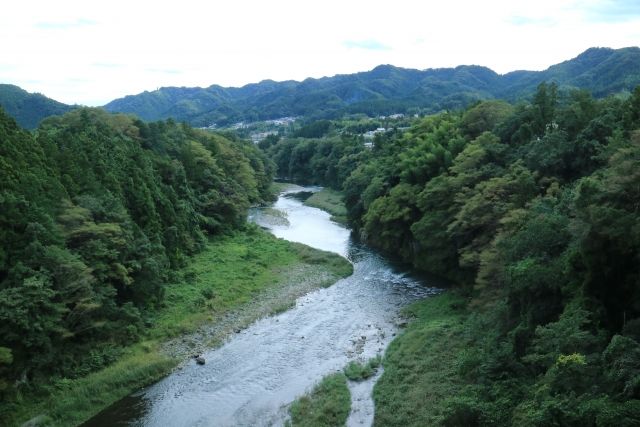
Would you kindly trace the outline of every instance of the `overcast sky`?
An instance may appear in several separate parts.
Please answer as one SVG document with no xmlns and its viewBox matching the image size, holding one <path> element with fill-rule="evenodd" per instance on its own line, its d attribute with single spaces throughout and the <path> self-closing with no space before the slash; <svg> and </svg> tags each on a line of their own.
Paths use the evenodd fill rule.
<svg viewBox="0 0 640 427">
<path fill-rule="evenodd" d="M 484 0 L 480 1 L 330 0 L 306 1 L 232 0 L 216 1 L 176 0 L 42 1 L 7 1 L 0 16 L 0 83 L 11 83 L 69 104 L 102 105 L 116 98 L 164 86 L 238 86 L 266 79 L 281 80 L 328 76 L 369 70 L 381 63 L 420 69 L 468 64 L 485 65 L 501 73 L 518 69 L 539 70 L 577 55 L 589 47 L 602 46 L 617 48 L 640 45 L 640 0 Z"/>
</svg>

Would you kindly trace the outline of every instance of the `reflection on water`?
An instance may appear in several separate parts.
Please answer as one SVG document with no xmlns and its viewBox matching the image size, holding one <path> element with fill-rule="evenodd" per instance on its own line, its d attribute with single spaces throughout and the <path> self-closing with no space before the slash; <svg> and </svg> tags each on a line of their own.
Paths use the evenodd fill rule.
<svg viewBox="0 0 640 427">
<path fill-rule="evenodd" d="M 294 196 L 299 193 L 287 193 L 278 199 L 272 208 L 283 213 L 287 221 L 272 221 L 272 209 L 253 209 L 249 215 L 249 220 L 267 228 L 276 236 L 290 241 L 299 242 L 320 249 L 333 252 L 347 257 L 349 248 L 350 233 L 348 229 L 330 220 L 331 215 L 322 210 L 305 206 Z"/>
<path fill-rule="evenodd" d="M 383 352 L 396 333 L 399 310 L 411 302 L 437 292 L 396 267 L 363 245 L 351 242 L 348 229 L 330 221 L 330 215 L 318 209 L 306 207 L 295 197 L 280 197 L 273 207 L 287 215 L 288 222 L 270 220 L 270 209 L 257 209 L 251 212 L 249 219 L 269 229 L 277 236 L 341 254 L 354 263 L 354 274 L 330 287 L 313 292 L 299 299 L 294 308 L 279 315 L 263 319 L 230 338 L 223 346 L 205 353 L 206 365 L 199 366 L 189 360 L 175 372 L 156 384 L 114 405 L 88 422 L 85 426 L 253 426 L 282 425 L 286 417 L 286 405 L 308 390 L 324 376 L 341 369 L 351 360 L 365 360 Z M 353 405 L 349 425 L 370 425 L 373 418 L 373 405 L 370 397 L 373 381 L 351 386 Z"/>
</svg>

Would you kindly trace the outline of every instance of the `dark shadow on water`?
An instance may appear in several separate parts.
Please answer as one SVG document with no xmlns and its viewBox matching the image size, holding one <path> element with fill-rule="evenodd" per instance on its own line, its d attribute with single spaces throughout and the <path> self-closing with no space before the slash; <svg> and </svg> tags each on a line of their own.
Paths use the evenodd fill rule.
<svg viewBox="0 0 640 427">
<path fill-rule="evenodd" d="M 149 407 L 148 401 L 140 392 L 125 397 L 106 408 L 84 423 L 79 427 L 122 427 L 135 425 L 130 421 L 144 419 Z"/>
<path fill-rule="evenodd" d="M 385 252 L 370 246 L 360 240 L 356 233 L 352 232 L 350 238 L 349 247 L 347 257 L 351 262 L 357 262 L 362 256 L 374 254 L 377 257 L 384 260 L 394 273 L 401 274 L 422 284 L 426 287 L 433 287 L 443 289 L 447 289 L 456 285 L 453 282 L 445 278 L 429 272 L 416 270 L 411 264 L 404 261 L 396 254 Z"/>
<path fill-rule="evenodd" d="M 305 201 L 309 198 L 315 193 L 311 191 L 299 191 L 301 192 L 290 193 L 284 194 L 284 197 L 297 200 L 303 202 Z"/>
</svg>

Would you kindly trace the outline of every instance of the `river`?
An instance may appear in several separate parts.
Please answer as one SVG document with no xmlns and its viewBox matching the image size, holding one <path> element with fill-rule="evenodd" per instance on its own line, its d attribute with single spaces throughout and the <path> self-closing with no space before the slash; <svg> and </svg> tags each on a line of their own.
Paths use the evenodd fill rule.
<svg viewBox="0 0 640 427">
<path fill-rule="evenodd" d="M 206 364 L 200 367 L 190 359 L 161 381 L 115 404 L 86 423 L 85 427 L 118 426 L 282 426 L 287 418 L 287 406 L 297 397 L 310 390 L 323 376 L 340 370 L 351 360 L 365 361 L 382 353 L 396 334 L 400 318 L 400 309 L 410 303 L 438 292 L 434 282 L 416 277 L 363 245 L 352 240 L 348 229 L 331 221 L 328 213 L 302 204 L 298 191 L 317 191 L 317 188 L 299 188 L 283 193 L 270 209 L 253 209 L 248 219 L 268 229 L 276 236 L 340 254 L 354 263 L 354 274 L 330 287 L 312 292 L 298 299 L 295 306 L 286 312 L 259 320 L 243 331 L 232 335 L 222 346 L 205 352 Z M 371 392 L 378 375 L 366 381 L 349 384 L 352 395 L 352 409 L 347 425 L 352 426 L 368 426 L 372 424 L 374 407 Z"/>
</svg>

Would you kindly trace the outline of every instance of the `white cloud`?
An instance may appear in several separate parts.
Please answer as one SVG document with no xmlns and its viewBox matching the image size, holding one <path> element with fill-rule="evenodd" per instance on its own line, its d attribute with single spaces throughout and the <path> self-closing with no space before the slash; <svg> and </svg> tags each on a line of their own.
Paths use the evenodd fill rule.
<svg viewBox="0 0 640 427">
<path fill-rule="evenodd" d="M 347 48 L 357 49 L 374 50 L 390 50 L 390 47 L 384 44 L 379 41 L 372 39 L 368 39 L 366 40 L 348 40 L 343 43 Z"/>
<path fill-rule="evenodd" d="M 486 65 L 499 72 L 521 69 L 541 69 L 574 56 L 591 46 L 620 47 L 637 44 L 638 15 L 615 19 L 633 8 L 633 2 L 614 8 L 611 1 L 543 0 L 532 2 L 489 0 L 474 2 L 457 0 L 441 1 L 325 1 L 321 2 L 236 0 L 232 2 L 185 0 L 179 2 L 114 0 L 109 2 L 23 0 L 7 4 L 0 20 L 0 82 L 12 83 L 68 103 L 100 105 L 120 96 L 171 85 L 179 86 L 240 85 L 265 79 L 300 79 L 367 70 L 384 63 L 421 69 L 469 64 Z"/>
</svg>

